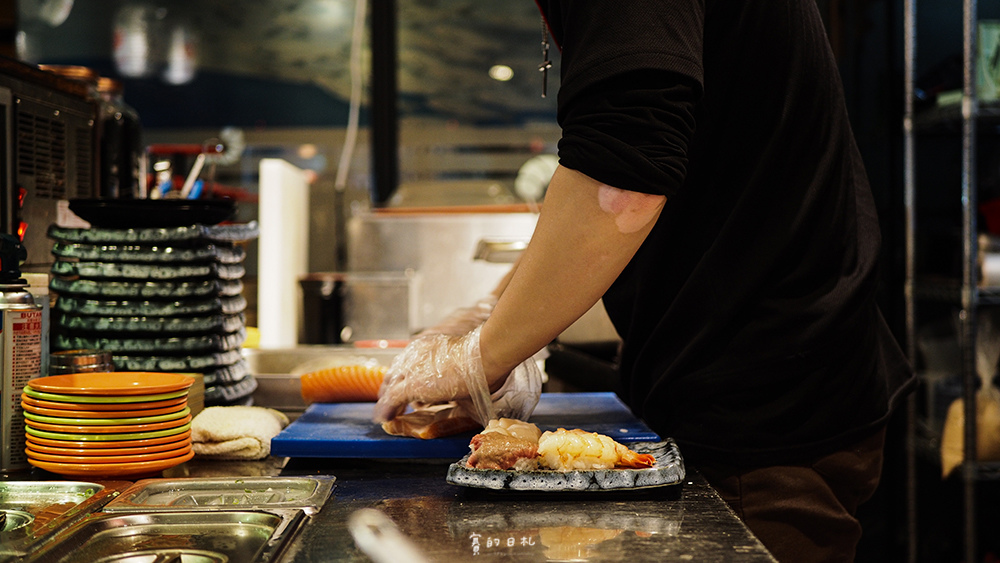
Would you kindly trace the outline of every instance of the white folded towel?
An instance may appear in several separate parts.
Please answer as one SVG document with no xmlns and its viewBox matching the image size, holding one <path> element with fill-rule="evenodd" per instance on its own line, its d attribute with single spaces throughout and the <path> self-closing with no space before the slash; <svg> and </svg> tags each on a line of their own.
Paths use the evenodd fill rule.
<svg viewBox="0 0 1000 563">
<path fill-rule="evenodd" d="M 192 448 L 196 455 L 213 457 L 219 459 L 262 459 L 270 455 L 270 442 L 289 422 L 288 418 L 277 410 L 261 407 L 233 406 L 216 406 L 206 408 L 192 420 Z"/>
</svg>

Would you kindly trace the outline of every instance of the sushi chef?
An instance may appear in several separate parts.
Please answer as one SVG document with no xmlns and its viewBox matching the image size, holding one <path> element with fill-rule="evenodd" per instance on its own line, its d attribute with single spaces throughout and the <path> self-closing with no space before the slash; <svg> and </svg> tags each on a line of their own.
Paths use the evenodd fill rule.
<svg viewBox="0 0 1000 563">
<path fill-rule="evenodd" d="M 852 561 L 862 531 L 854 511 L 874 492 L 880 477 L 887 420 L 913 384 L 913 373 L 875 303 L 880 237 L 875 206 L 846 112 L 839 75 L 816 4 L 812 0 L 538 1 L 553 40 L 562 51 L 558 103 L 560 165 L 551 180 L 532 240 L 496 292 L 413 342 L 385 379 L 376 408 L 376 420 L 391 420 L 411 401 L 438 402 L 469 394 L 470 374 L 494 391 L 517 368 L 601 299 L 622 340 L 619 393 L 632 410 L 660 435 L 674 437 L 691 467 L 698 468 L 779 561 Z"/>
</svg>

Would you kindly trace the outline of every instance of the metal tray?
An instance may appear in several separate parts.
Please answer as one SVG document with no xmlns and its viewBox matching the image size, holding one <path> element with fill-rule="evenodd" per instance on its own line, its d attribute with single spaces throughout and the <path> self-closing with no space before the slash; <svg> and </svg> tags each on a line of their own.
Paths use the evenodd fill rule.
<svg viewBox="0 0 1000 563">
<path fill-rule="evenodd" d="M 104 512 L 142 512 L 162 510 L 226 510 L 250 508 L 298 508 L 310 515 L 318 513 L 331 494 L 335 479 L 332 475 L 319 477 L 213 478 L 148 479 L 137 482 L 104 508 Z"/>
<path fill-rule="evenodd" d="M 277 561 L 283 548 L 307 518 L 302 510 L 238 510 L 234 511 L 181 511 L 132 514 L 92 514 L 55 535 L 52 540 L 24 561 L 34 563 L 65 563 L 85 561 L 93 563 L 132 563 L 142 561 L 187 561 L 261 563 Z"/>
<path fill-rule="evenodd" d="M 6 516 L 0 535 L 0 562 L 17 560 L 33 550 L 60 529 L 99 509 L 131 483 L 127 482 L 107 482 L 103 484 L 73 481 L 0 481 L 0 509 Z"/>
</svg>

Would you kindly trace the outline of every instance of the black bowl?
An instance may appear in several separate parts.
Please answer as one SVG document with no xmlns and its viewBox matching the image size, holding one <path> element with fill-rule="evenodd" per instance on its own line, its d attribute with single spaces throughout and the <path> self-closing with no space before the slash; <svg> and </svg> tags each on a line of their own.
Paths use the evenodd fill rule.
<svg viewBox="0 0 1000 563">
<path fill-rule="evenodd" d="M 187 226 L 197 224 L 214 225 L 231 218 L 236 212 L 235 202 L 231 200 L 137 199 L 72 199 L 69 203 L 69 209 L 94 227 L 118 229 L 133 228 L 159 228 Z"/>
</svg>

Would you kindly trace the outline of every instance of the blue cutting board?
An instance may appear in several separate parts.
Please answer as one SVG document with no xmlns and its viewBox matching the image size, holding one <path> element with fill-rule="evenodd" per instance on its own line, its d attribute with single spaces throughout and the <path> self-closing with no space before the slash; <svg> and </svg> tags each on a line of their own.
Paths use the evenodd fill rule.
<svg viewBox="0 0 1000 563">
<path fill-rule="evenodd" d="M 271 440 L 271 455 L 287 457 L 347 458 L 462 458 L 469 450 L 469 441 L 474 432 L 430 440 L 400 437 L 386 434 L 379 425 L 371 421 L 375 403 L 317 403 L 309 406 L 303 415 Z M 542 393 L 538 406 L 529 420 L 544 430 L 553 430 L 559 427 L 578 428 L 607 435 L 622 443 L 642 441 L 660 441 L 660 437 L 641 421 L 612 393 Z"/>
</svg>

